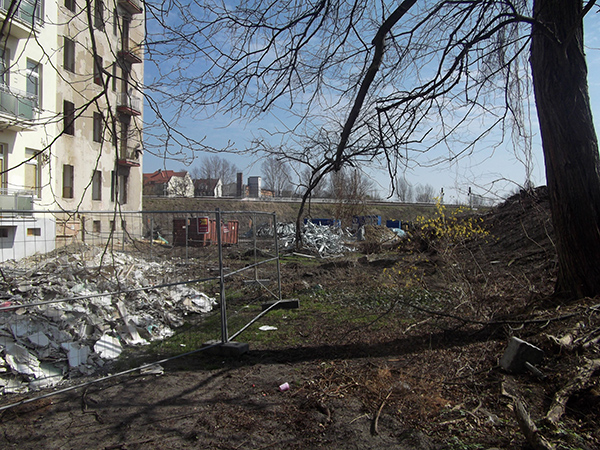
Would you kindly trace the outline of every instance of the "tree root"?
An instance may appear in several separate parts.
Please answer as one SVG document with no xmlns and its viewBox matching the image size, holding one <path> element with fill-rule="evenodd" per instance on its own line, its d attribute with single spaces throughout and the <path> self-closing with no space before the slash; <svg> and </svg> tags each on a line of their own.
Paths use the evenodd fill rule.
<svg viewBox="0 0 600 450">
<path fill-rule="evenodd" d="M 556 393 L 550 408 L 546 414 L 545 421 L 552 426 L 556 426 L 564 413 L 566 408 L 566 404 L 573 393 L 584 388 L 585 387 L 596 370 L 600 369 L 600 359 L 596 359 L 592 360 L 588 360 L 585 366 L 581 368 L 577 376 L 570 381 L 561 389 Z"/>
</svg>

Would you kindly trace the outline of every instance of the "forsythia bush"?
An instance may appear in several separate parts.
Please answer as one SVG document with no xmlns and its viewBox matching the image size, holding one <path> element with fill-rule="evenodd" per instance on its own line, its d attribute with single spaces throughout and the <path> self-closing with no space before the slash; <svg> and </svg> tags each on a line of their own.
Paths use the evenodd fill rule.
<svg viewBox="0 0 600 450">
<path fill-rule="evenodd" d="M 416 219 L 416 227 L 420 232 L 420 238 L 426 240 L 429 246 L 438 251 L 444 253 L 448 252 L 453 247 L 474 239 L 486 238 L 491 234 L 482 225 L 483 219 L 470 216 L 466 217 L 460 217 L 469 209 L 465 207 L 457 208 L 448 213 L 446 206 L 442 204 L 440 199 L 436 199 L 436 207 L 434 215 L 430 218 L 426 218 L 421 216 Z"/>
</svg>

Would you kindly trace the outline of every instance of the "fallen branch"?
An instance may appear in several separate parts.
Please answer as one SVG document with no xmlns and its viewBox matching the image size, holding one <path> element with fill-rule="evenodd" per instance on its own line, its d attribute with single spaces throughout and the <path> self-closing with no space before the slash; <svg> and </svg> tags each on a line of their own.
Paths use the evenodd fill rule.
<svg viewBox="0 0 600 450">
<path fill-rule="evenodd" d="M 391 389 L 388 394 L 382 402 L 374 418 L 371 430 L 371 434 L 373 435 L 377 435 L 378 433 L 378 421 L 383 408 L 387 400 L 388 400 L 392 393 Z"/>
<path fill-rule="evenodd" d="M 551 425 L 556 426 L 564 413 L 566 408 L 566 404 L 572 394 L 576 391 L 584 388 L 595 371 L 600 369 L 600 359 L 595 359 L 593 360 L 588 360 L 585 366 L 581 368 L 577 376 L 570 381 L 561 389 L 556 393 L 554 399 L 548 412 L 544 420 Z"/>
<path fill-rule="evenodd" d="M 554 450 L 555 446 L 542 436 L 523 404 L 520 400 L 515 398 L 514 401 L 514 411 L 519 425 L 529 444 L 536 450 Z"/>
</svg>

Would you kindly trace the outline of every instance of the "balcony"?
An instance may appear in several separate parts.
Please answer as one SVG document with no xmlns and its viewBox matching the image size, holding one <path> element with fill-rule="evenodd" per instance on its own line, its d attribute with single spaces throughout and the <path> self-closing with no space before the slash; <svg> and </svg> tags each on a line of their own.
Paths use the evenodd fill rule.
<svg viewBox="0 0 600 450">
<path fill-rule="evenodd" d="M 8 25 L 8 32 L 10 36 L 13 36 L 19 39 L 28 38 L 32 33 L 35 28 L 36 23 L 41 23 L 42 18 L 41 9 L 41 0 L 21 0 L 16 12 L 14 13 L 13 18 Z M 3 21 L 5 19 L 12 2 L 11 0 L 0 0 L 0 20 Z"/>
<path fill-rule="evenodd" d="M 141 114 L 141 102 L 140 98 L 126 93 L 120 93 L 118 97 L 117 104 L 117 111 L 123 114 L 133 116 L 137 116 Z"/>
<path fill-rule="evenodd" d="M 143 57 L 142 48 L 138 45 L 132 42 L 130 43 L 124 43 L 123 47 L 118 53 L 118 57 L 130 64 L 137 64 L 142 63 Z"/>
<path fill-rule="evenodd" d="M 133 15 L 142 13 L 142 8 L 139 2 L 139 0 L 118 0 L 118 5 L 122 8 L 129 13 Z"/>
<path fill-rule="evenodd" d="M 15 191 L 7 189 L 0 189 L 0 217 L 31 216 L 32 214 L 34 202 L 34 196 L 31 192 L 25 191 Z"/>
<path fill-rule="evenodd" d="M 118 165 L 126 167 L 139 167 L 140 165 L 141 146 L 139 143 L 134 147 L 128 146 L 126 141 L 121 146 L 119 154 Z"/>
<path fill-rule="evenodd" d="M 16 130 L 23 130 L 31 127 L 37 115 L 36 109 L 38 104 L 38 97 L 0 83 L 0 124 Z"/>
</svg>

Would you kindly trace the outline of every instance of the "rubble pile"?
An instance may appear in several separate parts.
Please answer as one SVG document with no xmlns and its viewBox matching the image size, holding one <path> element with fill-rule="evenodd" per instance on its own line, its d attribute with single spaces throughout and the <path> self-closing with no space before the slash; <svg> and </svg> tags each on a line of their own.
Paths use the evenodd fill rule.
<svg viewBox="0 0 600 450">
<path fill-rule="evenodd" d="M 6 262 L 1 265 L 0 314 L 0 393 L 25 392 L 55 385 L 67 378 L 96 373 L 110 360 L 117 358 L 125 346 L 146 344 L 173 335 L 173 329 L 184 324 L 185 318 L 190 313 L 208 313 L 216 304 L 216 300 L 193 288 L 184 285 L 147 289 L 173 271 L 173 262 L 163 263 L 152 262 L 124 253 L 104 254 L 102 250 L 89 247 L 86 254 L 61 252 L 40 262 L 32 259 Z"/>
</svg>

